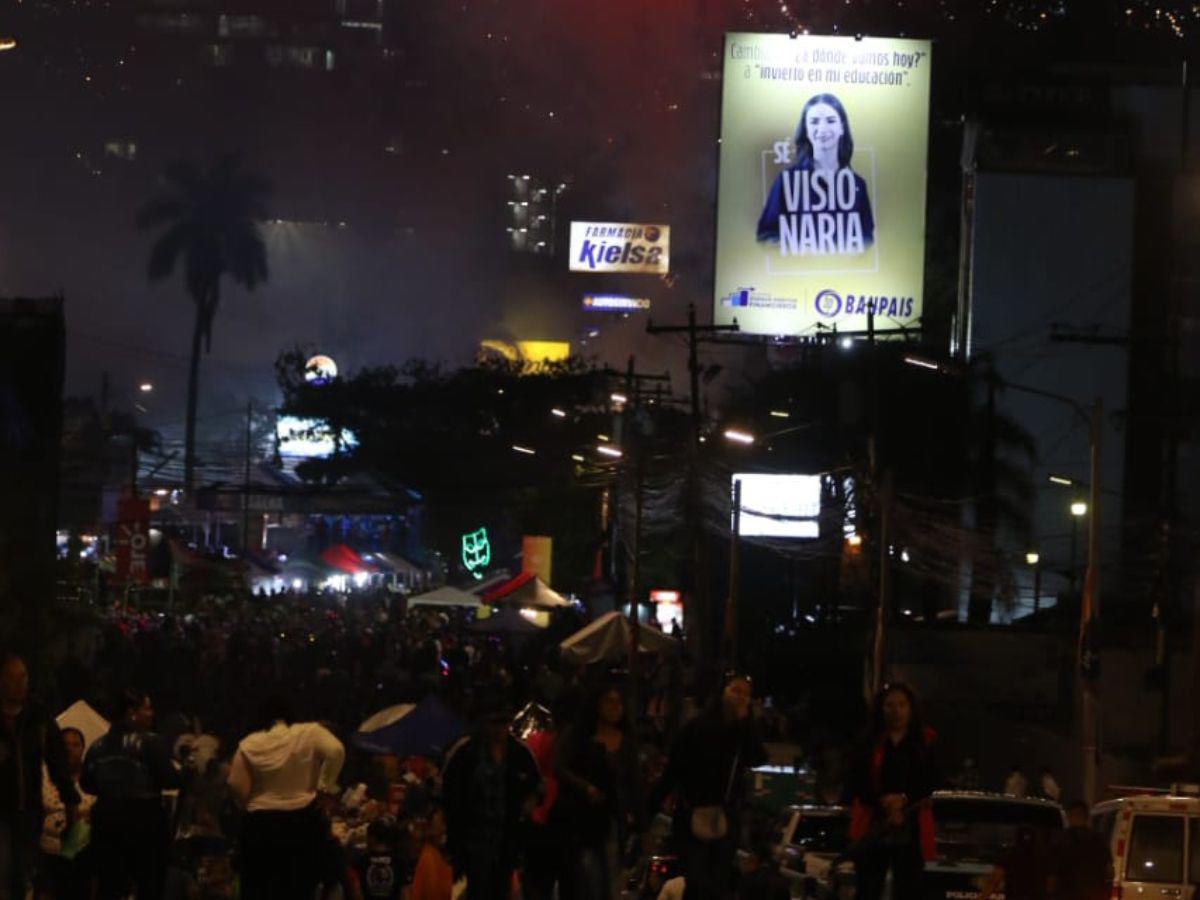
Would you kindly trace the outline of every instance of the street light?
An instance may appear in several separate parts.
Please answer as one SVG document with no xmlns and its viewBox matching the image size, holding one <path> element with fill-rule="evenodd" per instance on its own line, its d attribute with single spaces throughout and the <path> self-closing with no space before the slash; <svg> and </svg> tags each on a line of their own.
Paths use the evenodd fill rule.
<svg viewBox="0 0 1200 900">
<path fill-rule="evenodd" d="M 15 50 L 18 44 L 15 38 L 7 37 L 0 37 L 0 52 Z"/>
<path fill-rule="evenodd" d="M 1057 485 L 1070 487 L 1075 485 L 1075 481 L 1068 477 L 1060 475 L 1052 474 L 1047 477 L 1049 482 Z"/>
<path fill-rule="evenodd" d="M 744 445 L 751 445 L 755 443 L 755 435 L 738 429 L 731 428 L 724 431 L 724 437 L 728 440 L 732 442 Z"/>
<path fill-rule="evenodd" d="M 151 393 L 154 389 L 154 385 L 150 382 L 143 382 L 139 384 L 139 391 L 142 393 Z"/>
<path fill-rule="evenodd" d="M 520 445 L 515 444 L 510 448 L 514 451 L 520 454 L 527 455 L 536 455 L 536 451 L 534 449 Z"/>
<path fill-rule="evenodd" d="M 596 447 L 598 453 L 609 458 L 618 459 L 623 456 L 623 452 L 619 449 L 613 446 L 605 444 L 602 444 Z"/>
<path fill-rule="evenodd" d="M 1069 583 L 1071 591 L 1074 592 L 1076 586 L 1077 544 L 1078 521 L 1088 514 L 1088 503 L 1076 500 L 1071 503 L 1069 509 L 1071 516 L 1072 527 L 1071 531 Z"/>
<path fill-rule="evenodd" d="M 941 371 L 941 366 L 937 362 L 919 357 L 911 356 L 904 356 L 904 362 L 909 365 L 934 371 Z"/>
</svg>

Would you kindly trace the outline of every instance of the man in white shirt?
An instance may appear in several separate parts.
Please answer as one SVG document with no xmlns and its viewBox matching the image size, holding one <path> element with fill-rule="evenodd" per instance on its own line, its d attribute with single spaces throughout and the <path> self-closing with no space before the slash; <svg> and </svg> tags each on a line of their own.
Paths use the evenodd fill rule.
<svg viewBox="0 0 1200 900">
<path fill-rule="evenodd" d="M 243 739 L 234 758 L 228 781 L 233 794 L 249 813 L 242 833 L 239 862 L 243 900 L 291 900 L 298 897 L 312 897 L 321 878 L 321 857 L 329 835 L 329 826 L 317 802 L 319 794 L 336 796 L 345 753 L 342 743 L 321 724 L 295 722 L 287 702 L 277 698 L 266 703 L 258 715 L 260 728 Z"/>
</svg>

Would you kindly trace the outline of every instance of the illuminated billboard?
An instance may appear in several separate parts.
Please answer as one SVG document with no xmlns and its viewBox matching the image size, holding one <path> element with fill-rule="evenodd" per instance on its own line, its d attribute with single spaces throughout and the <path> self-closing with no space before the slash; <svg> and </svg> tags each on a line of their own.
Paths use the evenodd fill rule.
<svg viewBox="0 0 1200 900">
<path fill-rule="evenodd" d="M 931 43 L 921 40 L 730 33 L 725 44 L 717 226 L 714 319 L 719 325 L 737 321 L 744 334 L 810 337 L 825 330 L 864 331 L 872 314 L 875 328 L 884 331 L 917 326 L 922 310 Z"/>
<path fill-rule="evenodd" d="M 283 415 L 276 418 L 276 438 L 280 456 L 288 458 L 324 458 L 332 456 L 339 449 L 337 436 L 334 429 L 321 419 L 296 417 Z M 342 430 L 340 437 L 340 450 L 344 452 L 358 447 L 358 440 L 355 434 L 349 430 Z"/>
<path fill-rule="evenodd" d="M 570 270 L 578 272 L 605 273 L 634 273 L 663 275 L 669 272 L 669 226 L 656 224 L 596 222 L 571 222 L 570 239 Z"/>
<path fill-rule="evenodd" d="M 741 484 L 741 507 L 738 534 L 745 537 L 790 538 L 816 539 L 820 536 L 819 521 L 821 498 L 821 477 L 812 475 L 750 474 L 733 474 L 732 484 Z"/>
<path fill-rule="evenodd" d="M 493 339 L 487 339 L 480 342 L 480 358 L 499 358 L 511 363 L 534 367 L 547 363 L 562 362 L 570 358 L 570 342 L 542 340 L 527 340 L 509 341 Z"/>
</svg>

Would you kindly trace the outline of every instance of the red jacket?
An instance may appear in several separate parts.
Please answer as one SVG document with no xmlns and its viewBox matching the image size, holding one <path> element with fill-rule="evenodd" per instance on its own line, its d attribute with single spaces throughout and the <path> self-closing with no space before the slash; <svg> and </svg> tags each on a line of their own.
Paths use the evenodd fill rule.
<svg viewBox="0 0 1200 900">
<path fill-rule="evenodd" d="M 918 836 L 923 859 L 928 862 L 937 858 L 935 823 L 930 802 L 927 797 L 919 806 L 917 812 Z M 852 806 L 850 829 L 850 837 L 852 841 L 860 840 L 869 834 L 879 810 L 862 802 L 861 798 L 855 796 Z M 879 791 L 885 750 L 883 737 L 874 746 L 871 754 L 868 778 L 875 791 Z M 931 748 L 936 736 L 933 730 L 927 727 L 922 731 L 922 742 L 925 748 Z"/>
</svg>

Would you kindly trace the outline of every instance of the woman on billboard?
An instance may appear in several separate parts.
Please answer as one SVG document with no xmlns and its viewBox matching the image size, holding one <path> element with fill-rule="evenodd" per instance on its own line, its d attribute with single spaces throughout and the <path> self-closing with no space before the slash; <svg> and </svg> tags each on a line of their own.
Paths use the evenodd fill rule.
<svg viewBox="0 0 1200 900">
<path fill-rule="evenodd" d="M 794 140 L 796 152 L 795 162 L 777 176 L 772 186 L 757 227 L 758 241 L 779 244 L 781 255 L 809 256 L 861 253 L 874 242 L 875 224 L 865 181 L 851 168 L 854 146 L 847 114 L 838 97 L 828 93 L 812 96 L 804 106 Z"/>
</svg>

